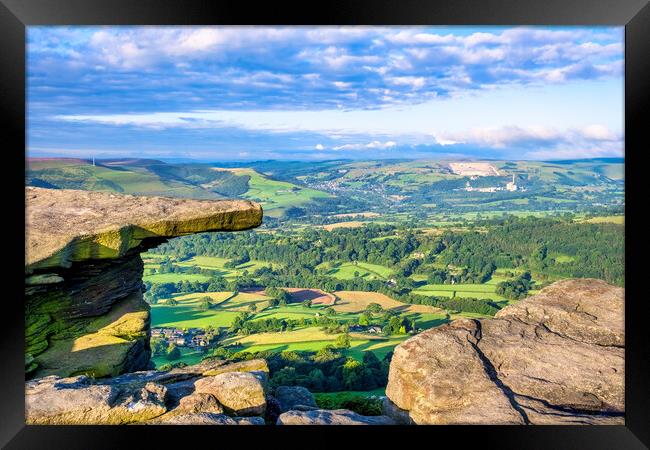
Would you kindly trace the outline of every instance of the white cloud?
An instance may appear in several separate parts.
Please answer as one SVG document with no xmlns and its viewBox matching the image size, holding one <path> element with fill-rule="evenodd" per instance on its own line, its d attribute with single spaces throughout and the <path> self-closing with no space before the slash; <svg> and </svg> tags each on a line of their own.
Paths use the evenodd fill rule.
<svg viewBox="0 0 650 450">
<path fill-rule="evenodd" d="M 350 87 L 352 83 L 339 81 L 334 81 L 333 84 L 336 87 L 340 89 L 345 89 Z"/>
<path fill-rule="evenodd" d="M 391 141 L 381 142 L 376 140 L 365 144 L 358 143 L 354 144 L 346 144 L 339 146 L 333 147 L 333 150 L 355 150 L 378 149 L 389 149 L 397 145 L 395 141 Z"/>
<path fill-rule="evenodd" d="M 315 147 L 316 150 L 323 150 L 326 148 L 321 144 L 317 144 Z"/>
<path fill-rule="evenodd" d="M 603 124 L 593 124 L 576 128 L 560 129 L 544 126 L 509 126 L 494 128 L 476 128 L 466 131 L 434 134 L 436 141 L 442 145 L 446 145 L 458 143 L 473 144 L 499 149 L 514 147 L 569 147 L 573 149 L 580 147 L 614 148 L 616 146 L 622 146 L 622 136 L 618 135 Z"/>
<path fill-rule="evenodd" d="M 425 77 L 401 76 L 396 77 L 387 77 L 386 80 L 388 83 L 396 85 L 408 86 L 414 89 L 418 89 L 422 88 L 425 84 Z"/>
</svg>

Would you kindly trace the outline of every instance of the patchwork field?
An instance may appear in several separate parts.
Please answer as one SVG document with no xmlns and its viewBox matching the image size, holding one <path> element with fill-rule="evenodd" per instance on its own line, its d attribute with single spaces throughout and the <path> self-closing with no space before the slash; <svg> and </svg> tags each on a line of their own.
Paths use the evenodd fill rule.
<svg viewBox="0 0 650 450">
<path fill-rule="evenodd" d="M 149 282 L 154 284 L 157 283 L 177 283 L 184 280 L 189 281 L 198 281 L 203 282 L 208 281 L 210 277 L 206 275 L 198 274 L 174 273 L 164 273 L 160 274 L 143 275 L 143 281 Z"/>
<path fill-rule="evenodd" d="M 355 272 L 358 272 L 359 276 L 363 278 L 377 279 L 387 279 L 393 271 L 389 268 L 384 266 L 362 262 L 352 263 L 345 263 L 335 266 L 326 262 L 316 267 L 327 270 L 326 275 L 345 280 L 355 278 Z"/>
<path fill-rule="evenodd" d="M 322 228 L 328 231 L 329 231 L 340 228 L 358 228 L 364 226 L 368 222 L 356 221 L 343 221 L 322 226 Z"/>
<path fill-rule="evenodd" d="M 339 334 L 328 334 L 316 327 L 308 327 L 295 330 L 276 333 L 259 333 L 244 337 L 238 336 L 227 339 L 223 343 L 227 345 L 236 345 L 239 350 L 251 352 L 272 350 L 277 352 L 284 351 L 317 351 L 334 342 Z M 371 336 L 355 333 L 350 333 L 351 349 L 345 350 L 347 354 L 359 360 L 363 359 L 363 351 L 372 351 L 381 359 L 398 344 L 409 336 L 403 336 L 387 338 Z"/>
<path fill-rule="evenodd" d="M 624 225 L 624 215 L 617 215 L 615 216 L 601 216 L 583 220 L 580 222 L 591 223 L 611 223 Z"/>
<path fill-rule="evenodd" d="M 332 294 L 325 293 L 325 292 L 319 289 L 293 288 L 285 288 L 284 290 L 291 294 L 292 302 L 302 302 L 310 299 L 313 305 L 333 305 L 336 299 Z"/>
<path fill-rule="evenodd" d="M 254 272 L 256 269 L 264 267 L 273 267 L 273 264 L 268 262 L 252 260 L 239 265 L 234 268 L 225 268 L 224 265 L 230 260 L 226 258 L 207 256 L 195 256 L 184 261 L 175 263 L 180 266 L 189 267 L 198 267 L 212 270 L 219 271 L 218 275 L 228 278 L 235 278 L 242 275 L 244 271 L 248 271 L 250 273 Z"/>
<path fill-rule="evenodd" d="M 422 305 L 411 305 L 399 302 L 381 293 L 357 291 L 338 291 L 334 293 L 338 299 L 333 307 L 337 312 L 357 313 L 361 313 L 372 303 L 376 303 L 382 306 L 382 308 L 395 310 L 401 313 L 437 313 L 442 311 L 432 306 Z"/>
<path fill-rule="evenodd" d="M 413 291 L 413 293 L 423 295 L 446 297 L 463 297 L 493 300 L 501 300 L 504 298 L 495 293 L 496 281 L 492 283 L 480 284 L 426 284 Z"/>
<path fill-rule="evenodd" d="M 237 174 L 238 175 L 250 175 L 248 191 L 243 195 L 244 197 L 261 203 L 264 209 L 265 214 L 273 217 L 277 217 L 281 216 L 284 210 L 292 206 L 299 206 L 309 202 L 317 198 L 328 198 L 332 196 L 327 193 L 313 189 L 301 187 L 289 182 L 273 180 L 252 169 L 225 169 Z M 216 170 L 225 170 L 216 168 Z"/>
</svg>

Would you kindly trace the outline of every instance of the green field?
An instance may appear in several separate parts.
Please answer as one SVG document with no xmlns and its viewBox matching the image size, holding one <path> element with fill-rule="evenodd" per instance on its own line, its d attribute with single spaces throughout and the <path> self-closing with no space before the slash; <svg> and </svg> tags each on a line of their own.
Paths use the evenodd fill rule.
<svg viewBox="0 0 650 450">
<path fill-rule="evenodd" d="M 250 261 L 237 266 L 234 268 L 225 268 L 224 266 L 230 259 L 225 258 L 206 256 L 196 256 L 186 260 L 174 264 L 185 267 L 198 267 L 218 271 L 218 275 L 227 278 L 235 278 L 243 275 L 244 270 L 250 273 L 254 272 L 256 269 L 264 267 L 273 267 L 274 264 L 262 261 Z"/>
<path fill-rule="evenodd" d="M 479 284 L 427 284 L 416 289 L 412 293 L 424 295 L 448 297 L 452 297 L 454 292 L 457 297 L 462 297 L 493 300 L 501 300 L 504 298 L 495 293 L 495 288 L 497 283 L 504 280 L 491 280 L 493 283 Z"/>
<path fill-rule="evenodd" d="M 156 195 L 187 198 L 218 199 L 220 195 L 185 182 L 169 179 L 164 179 L 143 167 L 132 166 L 127 168 L 120 166 L 106 166 L 100 165 L 94 166 L 87 163 L 79 163 L 61 164 L 54 161 L 44 161 L 36 164 L 30 164 L 29 176 L 47 182 L 61 188 L 82 189 L 140 195 Z"/>
<path fill-rule="evenodd" d="M 223 344 L 234 345 L 240 351 L 254 352 L 271 350 L 275 352 L 288 351 L 317 351 L 333 343 L 339 334 L 327 334 L 318 327 L 309 327 L 277 333 L 260 333 L 243 337 L 237 336 L 226 339 Z M 391 338 L 365 336 L 357 333 L 351 333 L 351 347 L 344 352 L 357 360 L 362 360 L 364 351 L 372 351 L 381 359 L 398 344 L 410 336 L 389 337 Z"/>
<path fill-rule="evenodd" d="M 299 206 L 309 202 L 316 198 L 328 198 L 332 196 L 324 192 L 308 188 L 301 187 L 291 183 L 282 181 L 272 180 L 253 170 L 251 169 L 245 171 L 240 170 L 236 173 L 250 175 L 249 185 L 249 189 L 244 195 L 244 197 L 261 203 L 266 214 L 273 217 L 279 217 L 285 209 L 292 206 Z"/>
<path fill-rule="evenodd" d="M 615 216 L 601 216 L 595 217 L 588 219 L 583 220 L 583 222 L 590 223 L 611 223 L 624 225 L 624 216 L 622 215 L 617 215 Z"/>
<path fill-rule="evenodd" d="M 200 362 L 204 355 L 203 353 L 197 350 L 187 348 L 179 347 L 182 356 L 178 359 L 173 360 L 169 360 L 166 356 L 152 356 L 151 360 L 157 368 L 166 364 L 171 364 L 180 362 L 184 363 L 188 365 L 192 365 L 196 364 Z"/>
<path fill-rule="evenodd" d="M 327 270 L 326 275 L 346 280 L 354 278 L 356 271 L 361 278 L 378 279 L 386 279 L 391 274 L 392 270 L 387 267 L 379 265 L 361 262 L 356 263 L 344 263 L 337 267 L 332 268 L 328 263 L 323 263 L 317 267 L 322 268 Z"/>
<path fill-rule="evenodd" d="M 177 283 L 184 280 L 189 281 L 198 281 L 203 282 L 207 281 L 211 278 L 207 275 L 197 274 L 175 273 L 164 273 L 162 274 L 143 275 L 143 280 L 154 284 L 157 283 Z"/>
</svg>

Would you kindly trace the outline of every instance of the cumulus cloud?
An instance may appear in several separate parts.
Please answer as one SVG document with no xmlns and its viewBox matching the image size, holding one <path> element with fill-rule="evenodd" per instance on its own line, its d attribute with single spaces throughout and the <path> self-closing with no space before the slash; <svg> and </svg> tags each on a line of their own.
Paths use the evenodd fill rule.
<svg viewBox="0 0 650 450">
<path fill-rule="evenodd" d="M 333 147 L 333 150 L 358 150 L 381 149 L 389 149 L 395 147 L 398 143 L 391 141 L 381 142 L 377 140 L 363 144 L 361 143 L 350 144 L 346 144 L 338 146 Z"/>
<path fill-rule="evenodd" d="M 549 90 L 551 86 L 589 86 L 593 83 L 622 81 L 623 71 L 623 28 L 550 27 L 481 27 L 472 32 L 452 27 L 165 27 L 30 27 L 27 37 L 29 140 L 40 147 L 56 140 L 58 144 L 105 139 L 114 126 L 126 131 L 140 145 L 163 134 L 171 146 L 170 136 L 184 136 L 180 144 L 207 136 L 220 144 L 239 141 L 244 152 L 256 138 L 277 144 L 276 136 L 293 134 L 297 147 L 309 152 L 353 152 L 368 149 L 396 150 L 405 145 L 478 145 L 493 149 L 523 148 L 527 151 L 567 151 L 590 147 L 613 152 L 622 145 L 620 134 L 609 126 L 583 124 L 601 123 L 603 114 L 592 113 L 612 109 L 612 96 L 602 105 L 598 97 L 588 102 L 590 110 L 580 101 L 568 104 L 555 89 L 554 97 L 563 120 L 539 112 L 549 110 L 539 98 L 529 105 L 514 107 L 516 90 L 527 96 L 535 89 Z M 508 101 L 480 102 L 492 92 L 503 92 Z M 461 99 L 470 99 L 462 111 L 456 106 Z M 488 123 L 492 128 L 476 127 Z"/>
<path fill-rule="evenodd" d="M 53 81 L 76 82 L 79 87 L 90 92 L 99 90 L 103 84 L 120 82 L 143 95 L 154 87 L 160 89 L 201 89 L 209 92 L 208 99 L 219 98 L 220 103 L 235 106 L 262 105 L 302 102 L 313 105 L 369 108 L 453 96 L 504 84 L 564 83 L 574 80 L 590 80 L 622 76 L 623 47 L 622 28 L 589 28 L 547 29 L 536 27 L 488 28 L 470 34 L 449 32 L 449 28 L 440 30 L 435 27 L 244 27 L 222 26 L 198 27 L 143 27 L 59 28 L 38 27 L 29 31 L 28 39 L 29 63 L 33 73 L 38 73 Z M 397 89 L 396 95 L 377 94 L 382 89 Z M 407 97 L 414 88 L 419 91 L 418 97 Z"/>
<path fill-rule="evenodd" d="M 469 144 L 496 149 L 517 149 L 525 151 L 524 155 L 536 158 L 554 156 L 555 158 L 568 155 L 586 157 L 590 155 L 599 156 L 617 154 L 623 154 L 623 136 L 618 134 L 601 124 L 591 124 L 576 128 L 560 129 L 542 126 L 530 126 L 526 127 L 510 126 L 495 128 L 480 128 L 454 133 L 441 133 L 434 135 L 435 140 L 441 145 Z"/>
</svg>

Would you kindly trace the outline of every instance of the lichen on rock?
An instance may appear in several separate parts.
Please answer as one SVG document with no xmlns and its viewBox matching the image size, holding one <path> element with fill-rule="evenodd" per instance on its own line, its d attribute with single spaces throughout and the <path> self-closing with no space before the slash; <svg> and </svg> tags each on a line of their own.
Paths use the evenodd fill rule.
<svg viewBox="0 0 650 450">
<path fill-rule="evenodd" d="M 84 374 L 96 377 L 113 376 L 126 372 L 147 369 L 150 357 L 149 336 L 150 321 L 149 307 L 142 298 L 143 264 L 139 254 L 171 237 L 206 231 L 235 231 L 257 227 L 262 221 L 262 208 L 253 202 L 240 200 L 205 201 L 156 197 L 145 197 L 73 190 L 58 190 L 27 187 L 26 191 L 25 300 L 26 373 L 31 377 L 51 375 L 67 376 Z"/>
</svg>

